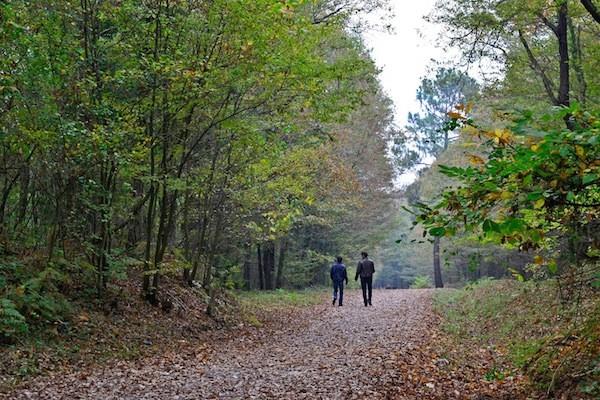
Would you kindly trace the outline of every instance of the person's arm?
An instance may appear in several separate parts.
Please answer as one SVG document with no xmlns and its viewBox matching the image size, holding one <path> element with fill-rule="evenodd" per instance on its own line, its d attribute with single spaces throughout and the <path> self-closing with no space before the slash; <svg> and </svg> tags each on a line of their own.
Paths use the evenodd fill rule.
<svg viewBox="0 0 600 400">
<path fill-rule="evenodd" d="M 344 276 L 346 284 L 347 286 L 348 284 L 348 279 L 347 270 L 348 269 L 344 268 Z"/>
<path fill-rule="evenodd" d="M 362 268 L 362 262 L 359 262 L 356 270 L 355 281 L 357 281 Z"/>
</svg>

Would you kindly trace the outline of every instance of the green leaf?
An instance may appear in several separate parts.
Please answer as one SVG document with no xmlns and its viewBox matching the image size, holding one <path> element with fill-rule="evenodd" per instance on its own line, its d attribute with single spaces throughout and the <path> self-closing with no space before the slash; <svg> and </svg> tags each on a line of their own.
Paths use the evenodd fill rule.
<svg viewBox="0 0 600 400">
<path fill-rule="evenodd" d="M 516 280 L 520 282 L 524 282 L 525 280 L 524 276 L 517 270 L 513 268 L 509 268 L 508 270 L 510 271 L 512 275 Z"/>
<path fill-rule="evenodd" d="M 582 179 L 582 183 L 585 185 L 586 185 L 593 182 L 598 179 L 598 175 L 596 174 L 585 174 Z"/>
<path fill-rule="evenodd" d="M 516 232 L 523 232 L 525 229 L 526 224 L 525 224 L 524 220 L 517 218 L 510 218 L 506 220 L 501 224 L 501 231 L 508 234 Z"/>
<path fill-rule="evenodd" d="M 558 264 L 554 260 L 547 264 L 547 268 L 549 272 L 553 275 L 556 275 L 558 271 Z"/>
<path fill-rule="evenodd" d="M 446 231 L 447 230 L 443 227 L 436 227 L 429 230 L 429 234 L 436 237 L 440 237 L 445 235 Z"/>
<path fill-rule="evenodd" d="M 483 222 L 482 227 L 483 231 L 487 233 L 492 232 L 500 232 L 500 225 L 492 220 L 488 219 L 487 219 Z"/>
</svg>

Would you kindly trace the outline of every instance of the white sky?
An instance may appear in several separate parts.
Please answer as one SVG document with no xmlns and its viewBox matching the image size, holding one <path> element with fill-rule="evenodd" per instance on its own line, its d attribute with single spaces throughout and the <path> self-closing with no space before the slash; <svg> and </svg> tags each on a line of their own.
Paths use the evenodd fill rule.
<svg viewBox="0 0 600 400">
<path fill-rule="evenodd" d="M 435 43 L 440 31 L 440 27 L 426 22 L 423 17 L 433 10 L 436 0 L 421 0 L 417 1 L 397 0 L 389 0 L 394 10 L 394 16 L 390 21 L 393 31 L 392 33 L 373 31 L 363 34 L 366 45 L 371 49 L 371 54 L 378 67 L 382 69 L 380 80 L 384 89 L 395 105 L 395 123 L 402 128 L 406 124 L 407 113 L 420 110 L 416 97 L 416 91 L 420 83 L 420 79 L 428 73 L 428 68 L 433 66 L 432 59 L 439 61 L 449 58 L 443 49 L 436 47 Z M 400 177 L 396 183 L 399 187 L 415 180 L 415 173 L 408 173 Z"/>
</svg>

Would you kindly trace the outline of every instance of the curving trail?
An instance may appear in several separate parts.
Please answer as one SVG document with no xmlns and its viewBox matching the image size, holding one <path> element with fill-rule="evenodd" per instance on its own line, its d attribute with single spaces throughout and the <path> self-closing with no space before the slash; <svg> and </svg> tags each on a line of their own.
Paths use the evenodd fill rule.
<svg viewBox="0 0 600 400">
<path fill-rule="evenodd" d="M 330 304 L 275 313 L 263 329 L 243 329 L 212 335 L 210 352 L 190 349 L 190 344 L 183 345 L 180 354 L 161 354 L 154 358 L 131 362 L 119 362 L 89 371 L 74 371 L 66 375 L 44 378 L 11 395 L 15 399 L 479 399 L 517 399 L 522 397 L 515 381 L 487 382 L 482 375 L 490 358 L 482 355 L 465 365 L 455 365 L 444 358 L 449 349 L 441 351 L 436 319 L 431 310 L 431 290 L 376 290 L 374 294 L 373 307 L 364 308 L 359 291 L 348 291 L 344 307 L 334 307 Z"/>
</svg>

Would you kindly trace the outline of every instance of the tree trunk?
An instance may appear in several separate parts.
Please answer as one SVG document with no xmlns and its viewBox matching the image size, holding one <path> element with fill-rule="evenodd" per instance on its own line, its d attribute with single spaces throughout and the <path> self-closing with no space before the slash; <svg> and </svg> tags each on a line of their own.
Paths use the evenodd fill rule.
<svg viewBox="0 0 600 400">
<path fill-rule="evenodd" d="M 442 278 L 440 258 L 440 238 L 435 236 L 433 247 L 433 258 L 434 278 L 435 288 L 443 288 L 443 283 Z"/>
<path fill-rule="evenodd" d="M 569 16 L 568 21 L 569 33 L 571 40 L 570 46 L 571 52 L 571 63 L 575 72 L 576 78 L 577 79 L 578 93 L 577 99 L 582 106 L 585 106 L 587 95 L 587 85 L 583 68 L 582 51 L 580 38 L 581 32 L 581 28 L 580 26 L 576 28 L 571 18 Z"/>
<path fill-rule="evenodd" d="M 263 268 L 263 273 L 265 284 L 265 290 L 273 290 L 273 274 L 275 266 L 275 247 L 273 241 L 270 241 L 265 244 L 263 252 L 263 260 L 262 264 Z"/>
<path fill-rule="evenodd" d="M 265 284 L 262 261 L 262 252 L 261 245 L 257 243 L 257 266 L 259 274 L 259 287 L 260 291 L 265 289 Z"/>
<path fill-rule="evenodd" d="M 279 248 L 278 266 L 277 271 L 276 279 L 275 288 L 279 289 L 282 285 L 283 273 L 285 262 L 285 256 L 287 244 L 285 238 L 281 240 Z"/>
<path fill-rule="evenodd" d="M 558 100 L 559 104 L 568 107 L 570 104 L 569 92 L 570 88 L 569 65 L 568 34 L 568 26 L 567 22 L 568 14 L 567 2 L 565 1 L 560 5 L 558 13 L 558 21 L 556 34 L 559 42 L 559 48 L 560 64 L 559 68 L 560 72 Z"/>
</svg>

